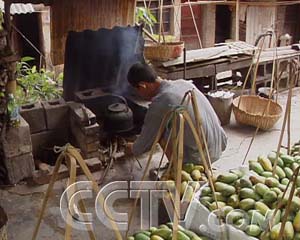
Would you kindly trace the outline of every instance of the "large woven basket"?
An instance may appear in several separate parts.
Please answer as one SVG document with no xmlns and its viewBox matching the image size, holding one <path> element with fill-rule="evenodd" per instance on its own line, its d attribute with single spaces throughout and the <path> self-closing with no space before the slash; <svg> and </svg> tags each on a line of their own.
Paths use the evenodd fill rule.
<svg viewBox="0 0 300 240">
<path fill-rule="evenodd" d="M 259 127 L 260 129 L 267 130 L 273 127 L 280 118 L 282 114 L 282 107 L 277 103 L 272 100 L 270 100 L 270 104 L 263 117 L 262 115 L 269 101 L 269 100 L 258 96 L 241 96 L 234 99 L 233 104 L 233 110 L 236 120 L 240 124 L 248 125 L 250 126 Z M 240 97 L 242 99 L 239 106 Z"/>
<path fill-rule="evenodd" d="M 180 57 L 182 54 L 184 46 L 184 42 L 169 42 L 171 43 L 167 43 L 155 44 L 145 45 L 144 54 L 145 58 L 149 60 L 162 61 L 167 61 L 176 58 Z"/>
</svg>

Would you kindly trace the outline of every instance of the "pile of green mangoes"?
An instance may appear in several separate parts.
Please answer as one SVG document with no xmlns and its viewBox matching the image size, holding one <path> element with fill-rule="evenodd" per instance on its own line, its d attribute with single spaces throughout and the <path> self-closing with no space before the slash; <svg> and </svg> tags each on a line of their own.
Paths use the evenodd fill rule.
<svg viewBox="0 0 300 240">
<path fill-rule="evenodd" d="M 295 157 L 296 156 L 300 156 L 300 140 L 292 146 L 291 151 L 291 155 Z"/>
<path fill-rule="evenodd" d="M 249 161 L 249 169 L 257 173 L 250 176 L 244 176 L 242 172 L 238 170 L 232 170 L 228 173 L 220 175 L 214 180 L 214 186 L 216 191 L 215 198 L 213 197 L 212 190 L 209 186 L 203 188 L 201 193 L 200 202 L 211 211 L 221 209 L 222 216 L 223 220 L 242 230 L 250 236 L 258 238 L 262 240 L 273 240 L 278 239 L 282 220 L 285 213 L 285 209 L 291 189 L 291 185 L 287 190 L 287 194 L 283 197 L 283 194 L 286 189 L 295 169 L 300 165 L 300 158 L 281 153 L 278 162 L 276 169 L 276 174 L 272 176 L 273 165 L 276 158 L 276 152 L 271 152 L 267 157 L 261 156 L 255 161 Z M 291 210 L 286 224 L 284 230 L 284 240 L 300 240 L 300 177 L 297 177 L 297 188 L 291 202 Z M 271 224 L 272 228 L 268 231 L 263 231 L 262 225 L 269 222 L 267 221 L 272 218 Z M 274 211 L 282 198 L 284 203 L 276 213 Z M 250 219 L 246 225 L 245 222 L 246 218 Z M 275 214 L 273 219 L 272 217 Z"/>
<path fill-rule="evenodd" d="M 181 173 L 181 185 L 180 194 L 181 200 L 186 201 L 184 202 L 189 202 L 192 200 L 194 192 L 200 189 L 200 183 L 205 181 L 206 183 L 207 179 L 204 172 L 204 167 L 201 165 L 195 165 L 191 163 L 186 163 L 188 164 L 184 164 Z M 174 176 L 168 176 L 164 175 L 161 179 L 169 182 L 169 187 L 173 188 L 174 187 L 175 188 Z"/>
<path fill-rule="evenodd" d="M 137 233 L 136 233 L 132 236 L 128 237 L 127 240 L 172 240 L 173 230 L 173 223 L 168 223 L 166 224 L 160 225 L 157 229 L 156 227 L 152 227 L 147 231 L 141 231 Z M 195 233 L 182 227 L 182 226 L 178 225 L 177 239 L 180 240 L 208 240 L 209 238 L 202 236 L 198 235 Z"/>
</svg>

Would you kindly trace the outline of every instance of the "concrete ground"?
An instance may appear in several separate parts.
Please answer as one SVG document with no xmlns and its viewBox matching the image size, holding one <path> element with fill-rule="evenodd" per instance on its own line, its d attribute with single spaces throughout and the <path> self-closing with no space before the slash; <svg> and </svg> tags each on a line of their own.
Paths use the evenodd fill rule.
<svg viewBox="0 0 300 240">
<path fill-rule="evenodd" d="M 9 240 L 16 240 L 31 239 L 34 227 L 36 223 L 41 207 L 43 197 L 48 185 L 40 186 L 28 186 L 24 183 L 11 188 L 0 191 L 0 204 L 7 212 L 9 218 L 8 227 Z M 255 129 L 250 127 L 241 126 L 237 125 L 232 117 L 231 124 L 225 127 L 228 137 L 228 146 L 221 159 L 213 164 L 213 167 L 221 171 L 237 167 L 241 165 Z M 39 234 L 37 239 L 41 239 L 46 240 L 51 239 L 64 239 L 65 223 L 61 216 L 59 205 L 60 197 L 65 188 L 66 180 L 62 180 L 57 182 L 51 195 L 46 214 L 42 223 Z M 253 145 L 249 153 L 248 159 L 254 158 L 261 154 L 266 154 L 270 151 L 276 149 L 280 134 L 282 123 L 282 118 L 274 128 L 268 131 L 260 131 L 253 143 Z M 292 142 L 300 140 L 300 89 L 295 89 L 292 104 L 292 115 L 291 136 Z M 110 172 L 107 181 L 118 180 L 127 180 L 131 179 L 131 163 L 129 161 L 116 164 L 114 169 Z M 96 236 L 96 239 L 115 239 L 112 231 L 107 229 L 96 217 L 93 213 L 95 222 L 93 224 Z M 115 206 L 120 212 L 128 212 L 132 205 L 132 201 L 123 200 L 116 203 Z M 72 239 L 88 239 L 88 235 L 85 231 L 73 230 Z M 143 170 L 139 168 L 138 164 L 134 161 L 133 174 L 133 179 L 138 180 L 141 178 Z M 279 95 L 279 101 L 284 108 L 286 104 L 287 94 L 286 92 Z M 137 210 L 133 226 L 133 231 L 139 228 L 139 215 Z M 161 155 L 157 152 L 151 166 L 157 166 Z M 87 204 L 89 212 L 94 212 L 94 201 L 88 201 Z M 139 158 L 145 168 L 146 162 L 145 157 Z M 95 177 L 99 179 L 102 173 L 94 173 Z M 285 133 L 284 145 L 287 138 Z M 83 180 L 82 175 L 79 179 Z"/>
</svg>

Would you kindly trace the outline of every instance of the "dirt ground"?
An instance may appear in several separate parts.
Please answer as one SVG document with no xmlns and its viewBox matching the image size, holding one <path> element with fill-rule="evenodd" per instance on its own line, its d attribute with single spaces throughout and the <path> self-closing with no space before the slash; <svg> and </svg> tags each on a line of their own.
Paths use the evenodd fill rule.
<svg viewBox="0 0 300 240">
<path fill-rule="evenodd" d="M 48 186 L 29 186 L 24 183 L 8 189 L 0 190 L 0 205 L 4 208 L 8 215 L 9 220 L 8 225 L 8 234 L 10 240 L 32 239 L 32 235 L 41 207 L 43 197 Z M 221 159 L 213 164 L 214 168 L 221 171 L 237 167 L 241 165 L 255 129 L 250 127 L 240 126 L 236 124 L 233 115 L 229 126 L 224 127 L 228 136 L 228 146 Z M 61 194 L 65 189 L 66 180 L 56 182 L 54 191 L 51 195 L 46 214 L 44 218 L 37 239 L 49 240 L 47 239 L 64 239 L 65 223 L 61 215 L 59 206 Z M 266 154 L 270 151 L 276 149 L 279 139 L 283 118 L 270 131 L 260 131 L 254 141 L 248 156 L 248 160 L 254 158 L 261 154 Z M 300 89 L 295 89 L 292 101 L 292 113 L 291 136 L 292 142 L 300 140 Z M 105 181 L 122 180 L 127 180 L 131 178 L 131 161 L 117 162 L 114 169 L 109 174 Z M 93 213 L 94 221 L 93 226 L 95 231 L 96 239 L 115 239 L 113 232 L 105 227 Z M 128 212 L 132 205 L 132 201 L 118 201 L 115 206 L 121 212 Z M 72 240 L 88 239 L 88 234 L 84 231 L 74 230 L 72 233 Z M 138 164 L 134 161 L 133 174 L 133 179 L 138 180 L 141 178 L 143 170 L 139 168 Z M 282 92 L 279 97 L 280 104 L 285 108 L 287 96 L 287 92 Z M 136 212 L 133 226 L 133 230 L 139 228 L 139 211 Z M 94 213 L 94 201 L 87 201 L 88 211 Z M 157 152 L 151 167 L 157 166 L 161 154 Z M 139 159 L 143 166 L 145 167 L 147 155 Z M 98 180 L 102 174 L 99 172 L 94 174 Z M 284 142 L 285 146 L 287 138 L 285 133 Z M 83 180 L 82 175 L 79 179 Z"/>
</svg>

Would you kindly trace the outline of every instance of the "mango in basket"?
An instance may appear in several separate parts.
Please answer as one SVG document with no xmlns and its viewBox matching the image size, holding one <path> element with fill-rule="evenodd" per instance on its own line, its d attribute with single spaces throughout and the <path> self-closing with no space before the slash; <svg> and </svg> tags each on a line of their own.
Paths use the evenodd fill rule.
<svg viewBox="0 0 300 240">
<path fill-rule="evenodd" d="M 188 181 L 186 182 L 190 181 L 193 181 L 192 176 L 191 178 L 190 174 L 183 170 L 181 173 L 182 182 L 183 181 Z"/>
<path fill-rule="evenodd" d="M 239 208 L 245 211 L 247 211 L 254 208 L 255 207 L 255 203 L 256 201 L 250 198 L 246 198 L 246 199 L 241 200 L 239 204 Z"/>
<path fill-rule="evenodd" d="M 295 231 L 300 232 L 300 212 L 299 210 L 296 214 L 296 216 L 294 218 L 293 222 L 293 226 L 295 230 Z"/>
<path fill-rule="evenodd" d="M 258 162 L 259 162 L 265 171 L 270 171 L 274 170 L 272 168 L 272 164 L 270 160 L 264 156 L 259 156 L 258 158 Z"/>
<path fill-rule="evenodd" d="M 255 225 L 248 225 L 245 230 L 245 231 L 249 236 L 258 237 L 261 233 L 261 228 L 259 226 Z"/>
<path fill-rule="evenodd" d="M 260 175 L 264 172 L 264 170 L 262 166 L 259 162 L 255 161 L 249 161 L 249 169 L 255 172 Z"/>
<path fill-rule="evenodd" d="M 185 165 L 184 163 L 182 170 L 190 174 L 192 173 L 190 172 L 192 172 L 194 168 L 194 164 L 192 163 L 186 163 Z"/>
<path fill-rule="evenodd" d="M 232 195 L 228 198 L 227 203 L 228 205 L 234 208 L 237 208 L 239 205 L 240 200 L 239 202 L 239 196 L 236 194 L 234 194 Z"/>
<path fill-rule="evenodd" d="M 191 176 L 194 181 L 198 181 L 202 180 L 201 172 L 198 170 L 196 169 L 191 172 Z"/>
<path fill-rule="evenodd" d="M 221 192 L 223 196 L 225 196 L 226 197 L 231 195 L 235 193 L 236 191 L 235 187 L 232 186 L 228 184 L 220 182 L 216 182 L 215 185 L 215 187 L 216 191 Z"/>
<path fill-rule="evenodd" d="M 251 188 L 244 188 L 240 190 L 240 197 L 241 199 L 250 198 L 256 200 L 256 201 L 260 199 L 260 198 L 255 191 Z"/>
<path fill-rule="evenodd" d="M 228 184 L 231 184 L 238 179 L 238 176 L 236 174 L 232 173 L 225 173 L 227 174 L 222 174 L 217 177 L 217 181 Z"/>
<path fill-rule="evenodd" d="M 270 190 L 268 191 L 263 195 L 263 199 L 266 204 L 270 204 L 277 201 L 277 195 L 274 191 Z"/>
</svg>

